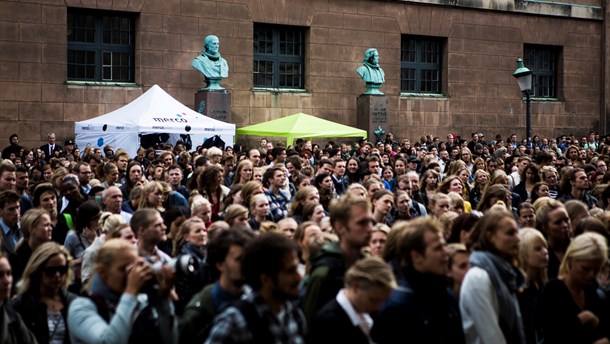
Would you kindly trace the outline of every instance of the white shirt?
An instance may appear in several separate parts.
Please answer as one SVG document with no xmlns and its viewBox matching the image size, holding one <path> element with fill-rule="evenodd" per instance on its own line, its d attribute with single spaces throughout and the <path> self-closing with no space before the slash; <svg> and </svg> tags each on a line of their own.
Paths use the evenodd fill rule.
<svg viewBox="0 0 610 344">
<path fill-rule="evenodd" d="M 373 325 L 373 320 L 369 314 L 363 313 L 358 313 L 354 308 L 350 301 L 346 297 L 344 289 L 341 289 L 336 296 L 336 300 L 338 303 L 346 313 L 354 326 L 360 327 L 363 320 L 364 322 L 364 326 L 368 328 L 368 333 L 364 333 L 368 336 Z"/>
</svg>

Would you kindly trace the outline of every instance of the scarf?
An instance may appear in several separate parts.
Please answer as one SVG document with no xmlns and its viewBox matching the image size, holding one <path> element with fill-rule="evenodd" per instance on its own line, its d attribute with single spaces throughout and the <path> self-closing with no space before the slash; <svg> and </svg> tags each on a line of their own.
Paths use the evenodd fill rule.
<svg viewBox="0 0 610 344">
<path fill-rule="evenodd" d="M 525 343 L 525 335 L 519 307 L 516 295 L 518 289 L 524 286 L 525 279 L 522 273 L 511 265 L 508 261 L 490 252 L 482 251 L 474 251 L 470 257 L 470 262 L 472 266 L 478 267 L 486 271 L 489 276 L 496 293 L 499 305 L 499 325 L 508 343 Z"/>
<path fill-rule="evenodd" d="M 217 52 L 214 54 L 208 52 L 204 50 L 202 50 L 201 53 L 201 55 L 204 55 L 211 59 L 215 61 L 219 59 L 221 56 L 219 52 Z"/>
<path fill-rule="evenodd" d="M 101 279 L 97 273 L 93 275 L 90 287 L 90 295 L 96 297 L 103 299 L 107 304 L 112 316 L 114 313 L 119 302 L 121 295 L 116 293 L 109 288 Z"/>
</svg>

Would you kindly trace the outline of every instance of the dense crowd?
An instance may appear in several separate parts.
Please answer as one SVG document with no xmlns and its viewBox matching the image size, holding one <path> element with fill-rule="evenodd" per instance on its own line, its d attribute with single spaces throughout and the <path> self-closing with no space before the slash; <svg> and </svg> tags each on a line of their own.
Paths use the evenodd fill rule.
<svg viewBox="0 0 610 344">
<path fill-rule="evenodd" d="M 469 139 L 450 134 L 443 138 L 426 135 L 416 141 L 395 139 L 391 132 L 376 143 L 360 140 L 349 145 L 329 141 L 322 146 L 299 138 L 292 147 L 262 139 L 258 147 L 191 147 L 181 141 L 138 150 L 134 157 L 119 147 L 76 147 L 71 139 L 60 146 L 51 132 L 46 145 L 30 150 L 20 147 L 18 135 L 11 135 L 0 166 L 0 343 L 400 343 L 610 343 L 610 288 L 607 240 L 610 235 L 610 138 L 591 133 L 581 138 L 570 135 L 519 142 L 516 135 L 486 139 L 482 133 L 472 133 Z"/>
</svg>

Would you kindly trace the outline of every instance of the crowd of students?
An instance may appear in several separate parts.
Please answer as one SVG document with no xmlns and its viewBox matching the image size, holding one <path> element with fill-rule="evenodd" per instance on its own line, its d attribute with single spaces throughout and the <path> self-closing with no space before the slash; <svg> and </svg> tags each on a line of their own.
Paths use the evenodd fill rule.
<svg viewBox="0 0 610 344">
<path fill-rule="evenodd" d="M 517 140 L 516 135 L 486 140 L 482 133 L 472 133 L 469 141 L 451 133 L 444 137 L 423 136 L 416 142 L 387 135 L 384 141 L 341 144 L 329 141 L 323 147 L 303 139 L 288 147 L 261 139 L 259 147 L 188 147 L 182 142 L 138 150 L 136 156 L 110 146 L 78 149 L 70 139 L 60 148 L 51 133 L 45 146 L 26 151 L 13 134 L 0 164 L 0 343 L 334 343 L 581 343 L 610 344 L 610 288 L 607 240 L 610 226 L 610 140 L 591 133 L 584 137 L 535 138 L 531 143 Z"/>
</svg>

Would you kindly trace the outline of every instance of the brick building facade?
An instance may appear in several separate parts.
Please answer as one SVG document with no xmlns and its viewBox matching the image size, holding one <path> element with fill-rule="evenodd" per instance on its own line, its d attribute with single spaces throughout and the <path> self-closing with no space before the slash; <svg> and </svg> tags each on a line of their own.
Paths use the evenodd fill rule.
<svg viewBox="0 0 610 344">
<path fill-rule="evenodd" d="M 573 0 L 572 4 L 533 0 L 420 0 L 414 1 L 386 0 L 38 0 L 16 1 L 0 0 L 0 121 L 0 140 L 14 132 L 20 135 L 22 144 L 31 147 L 45 141 L 47 131 L 56 132 L 60 140 L 74 135 L 74 122 L 94 117 L 121 107 L 156 83 L 186 105 L 193 106 L 193 94 L 202 84 L 201 75 L 191 67 L 191 60 L 200 53 L 203 36 L 214 34 L 220 37 L 222 55 L 230 65 L 230 76 L 223 84 L 232 94 L 233 120 L 239 126 L 257 123 L 297 112 L 304 112 L 350 125 L 356 125 L 356 98 L 364 90 L 362 81 L 355 71 L 368 47 L 377 47 L 386 78 L 382 91 L 389 97 L 390 125 L 385 129 L 400 137 L 416 138 L 425 133 L 442 136 L 450 132 L 466 134 L 476 131 L 506 136 L 513 132 L 523 137 L 525 122 L 525 108 L 512 73 L 516 67 L 515 59 L 527 53 L 534 66 L 525 65 L 541 74 L 538 83 L 540 94 L 533 102 L 532 113 L 533 133 L 541 135 L 580 134 L 593 130 L 606 133 L 610 127 L 606 120 L 610 101 L 608 60 L 610 40 L 604 7 L 600 0 Z M 278 29 L 280 44 L 294 42 L 295 32 L 302 34 L 300 62 L 283 64 L 279 75 L 272 62 L 255 63 L 267 38 L 269 49 L 277 49 Z M 103 44 L 97 46 L 97 61 L 82 52 L 95 45 L 93 35 L 88 42 L 87 29 L 118 16 L 115 29 L 102 39 L 121 45 L 126 31 L 131 37 L 131 50 L 106 52 Z M 420 50 L 433 54 L 431 61 L 419 61 Z M 90 26 L 80 15 L 84 14 L 94 19 Z"/>
</svg>

